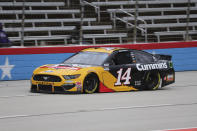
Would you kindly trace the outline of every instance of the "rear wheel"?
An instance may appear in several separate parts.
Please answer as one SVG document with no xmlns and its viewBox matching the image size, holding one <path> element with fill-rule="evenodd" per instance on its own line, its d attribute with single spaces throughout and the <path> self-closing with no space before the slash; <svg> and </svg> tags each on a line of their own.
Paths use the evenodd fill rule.
<svg viewBox="0 0 197 131">
<path fill-rule="evenodd" d="M 158 89 L 158 88 L 160 85 L 161 81 L 161 77 L 159 72 L 149 72 L 146 77 L 145 84 L 146 89 L 150 90 L 154 90 Z"/>
<path fill-rule="evenodd" d="M 95 93 L 97 90 L 99 85 L 99 81 L 97 75 L 93 73 L 89 74 L 85 77 L 83 84 L 83 89 L 84 93 L 89 93 L 87 94 Z"/>
</svg>

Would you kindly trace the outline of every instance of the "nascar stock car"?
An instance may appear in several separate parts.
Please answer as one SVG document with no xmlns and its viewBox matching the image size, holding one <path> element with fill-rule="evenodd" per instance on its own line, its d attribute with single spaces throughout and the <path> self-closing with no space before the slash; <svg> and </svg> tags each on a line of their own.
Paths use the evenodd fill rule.
<svg viewBox="0 0 197 131">
<path fill-rule="evenodd" d="M 129 49 L 121 48 L 107 48 L 100 47 L 96 48 L 90 48 L 84 49 L 70 57 L 60 64 L 50 64 L 41 66 L 34 70 L 31 80 L 31 92 L 61 93 L 83 93 L 106 92 L 126 91 L 147 90 L 155 90 L 161 87 L 171 84 L 175 82 L 175 74 L 172 61 L 170 55 L 152 54 L 144 51 L 138 50 Z"/>
</svg>

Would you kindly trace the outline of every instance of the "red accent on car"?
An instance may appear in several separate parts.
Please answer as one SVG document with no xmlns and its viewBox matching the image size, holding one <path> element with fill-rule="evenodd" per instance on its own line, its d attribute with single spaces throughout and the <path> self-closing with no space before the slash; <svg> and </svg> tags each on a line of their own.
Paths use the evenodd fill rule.
<svg viewBox="0 0 197 131">
<path fill-rule="evenodd" d="M 115 92 L 113 90 L 108 88 L 101 82 L 100 81 L 100 85 L 99 92 Z"/>
<path fill-rule="evenodd" d="M 80 70 L 80 68 L 79 67 L 75 67 L 61 66 L 42 66 L 39 68 L 46 68 L 59 69 L 65 69 L 76 70 Z"/>
</svg>

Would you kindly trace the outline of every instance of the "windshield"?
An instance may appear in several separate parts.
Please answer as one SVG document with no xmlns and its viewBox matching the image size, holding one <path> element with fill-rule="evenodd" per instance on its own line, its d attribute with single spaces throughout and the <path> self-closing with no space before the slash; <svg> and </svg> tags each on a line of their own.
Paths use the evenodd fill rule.
<svg viewBox="0 0 197 131">
<path fill-rule="evenodd" d="M 98 52 L 80 52 L 75 55 L 64 61 L 64 64 L 76 64 L 91 65 L 102 65 L 104 61 L 105 61 L 108 56 L 108 53 Z"/>
</svg>

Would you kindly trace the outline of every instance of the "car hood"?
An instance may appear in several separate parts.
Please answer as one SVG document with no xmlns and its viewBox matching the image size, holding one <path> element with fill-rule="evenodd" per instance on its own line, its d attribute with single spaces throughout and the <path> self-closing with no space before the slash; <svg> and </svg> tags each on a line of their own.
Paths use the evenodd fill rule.
<svg viewBox="0 0 197 131">
<path fill-rule="evenodd" d="M 70 66 L 61 64 L 48 64 L 50 65 L 45 65 L 41 66 L 34 71 L 34 74 L 52 74 L 56 75 L 54 74 L 63 75 L 68 75 L 73 74 L 80 73 L 82 72 L 84 68 L 90 67 L 90 66 L 74 65 Z"/>
</svg>

